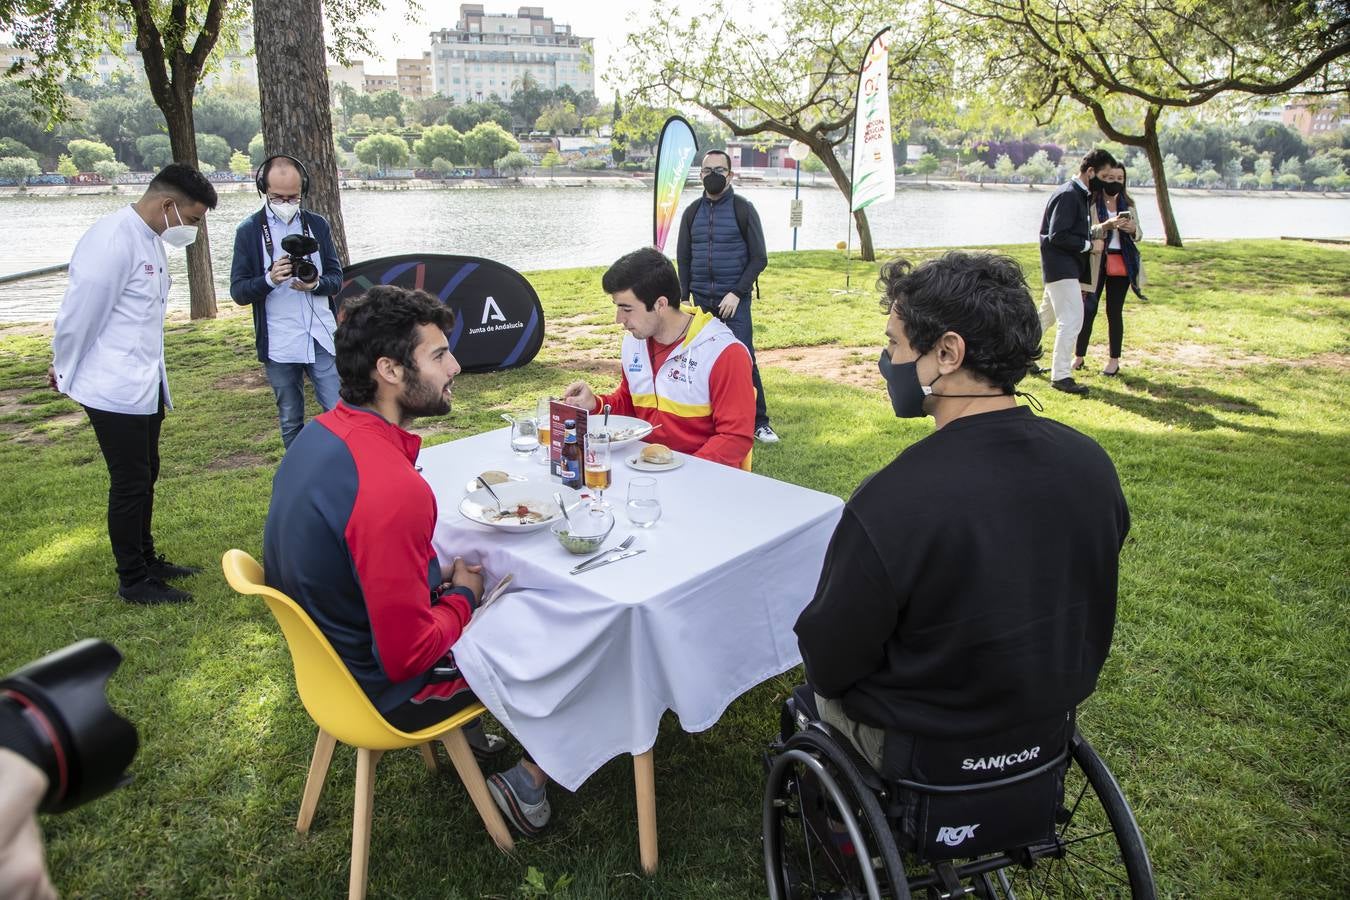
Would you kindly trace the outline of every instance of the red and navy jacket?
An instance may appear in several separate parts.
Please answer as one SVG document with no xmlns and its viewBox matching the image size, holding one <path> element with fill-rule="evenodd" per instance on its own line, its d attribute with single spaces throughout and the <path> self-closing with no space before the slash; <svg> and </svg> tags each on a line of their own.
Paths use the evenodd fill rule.
<svg viewBox="0 0 1350 900">
<path fill-rule="evenodd" d="M 306 426 L 286 453 L 276 474 L 264 537 L 264 567 L 267 583 L 290 596 L 308 612 L 379 711 L 386 712 L 408 701 L 449 695 L 466 687 L 448 655 L 474 610 L 471 592 L 460 588 L 437 596 L 442 571 L 431 543 L 438 510 L 433 492 L 413 466 L 422 441 L 371 411 L 341 403 Z"/>
</svg>

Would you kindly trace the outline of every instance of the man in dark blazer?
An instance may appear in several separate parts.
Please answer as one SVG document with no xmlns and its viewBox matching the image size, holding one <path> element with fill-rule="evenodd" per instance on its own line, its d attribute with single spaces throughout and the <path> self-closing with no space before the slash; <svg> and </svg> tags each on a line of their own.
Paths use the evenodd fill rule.
<svg viewBox="0 0 1350 900">
<path fill-rule="evenodd" d="M 1040 229 L 1039 242 L 1044 288 L 1040 317 L 1043 330 L 1048 332 L 1051 324 L 1058 323 L 1053 349 L 1050 375 L 1053 388 L 1073 394 L 1086 395 L 1089 389 L 1071 378 L 1071 365 L 1077 336 L 1083 320 L 1083 306 L 1080 283 L 1090 281 L 1089 264 L 1095 241 L 1101 243 L 1101 233 L 1115 227 L 1115 218 L 1102 223 L 1095 234 L 1090 221 L 1089 202 L 1091 194 L 1101 188 L 1097 174 L 1101 170 L 1119 165 L 1107 150 L 1095 149 L 1083 157 L 1078 176 L 1058 188 L 1046 204 Z"/>
<path fill-rule="evenodd" d="M 304 425 L 304 378 L 308 374 L 317 402 L 326 411 L 336 406 L 340 381 L 335 363 L 336 296 L 342 288 L 342 267 L 325 218 L 299 206 L 309 191 L 309 179 L 302 162 L 290 156 L 272 156 L 259 167 L 254 183 L 264 199 L 263 207 L 237 227 L 231 275 L 231 297 L 240 305 L 252 305 L 257 353 L 276 396 L 283 447 L 289 447 Z M 291 235 L 304 235 L 317 242 L 317 249 L 304 256 L 314 272 L 293 261 L 281 242 Z"/>
</svg>

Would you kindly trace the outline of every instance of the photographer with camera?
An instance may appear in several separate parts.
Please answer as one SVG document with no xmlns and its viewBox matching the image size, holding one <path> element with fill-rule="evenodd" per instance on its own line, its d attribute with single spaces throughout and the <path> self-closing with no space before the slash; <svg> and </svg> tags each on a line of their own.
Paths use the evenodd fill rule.
<svg viewBox="0 0 1350 900">
<path fill-rule="evenodd" d="M 301 209 L 301 202 L 309 194 L 309 177 L 303 163 L 293 157 L 278 154 L 265 160 L 256 172 L 255 184 L 264 201 L 263 208 L 243 221 L 237 228 L 231 275 L 231 296 L 240 305 L 252 305 L 257 352 L 276 397 L 283 447 L 289 447 L 304 425 L 304 377 L 308 373 L 318 404 L 326 411 L 337 405 L 339 384 L 333 336 L 336 328 L 335 297 L 342 287 L 342 269 L 327 221 L 315 212 Z"/>
</svg>

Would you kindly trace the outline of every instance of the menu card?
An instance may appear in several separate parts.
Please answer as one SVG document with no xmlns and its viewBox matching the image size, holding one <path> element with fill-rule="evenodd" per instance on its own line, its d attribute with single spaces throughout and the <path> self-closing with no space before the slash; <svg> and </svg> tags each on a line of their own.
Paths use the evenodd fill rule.
<svg viewBox="0 0 1350 900">
<path fill-rule="evenodd" d="M 580 448 L 584 454 L 586 427 L 588 414 L 586 410 L 567 404 L 559 400 L 552 400 L 550 405 L 549 441 L 550 451 L 550 469 L 553 476 L 560 477 L 559 468 L 563 443 L 566 433 L 565 421 L 575 420 L 577 438 Z"/>
</svg>

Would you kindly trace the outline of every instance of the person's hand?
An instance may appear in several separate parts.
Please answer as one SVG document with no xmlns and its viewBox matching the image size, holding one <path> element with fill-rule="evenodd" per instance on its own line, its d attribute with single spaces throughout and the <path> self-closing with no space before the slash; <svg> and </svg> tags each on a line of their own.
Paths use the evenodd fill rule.
<svg viewBox="0 0 1350 900">
<path fill-rule="evenodd" d="M 591 387 L 585 381 L 577 381 L 566 388 L 562 397 L 564 403 L 589 411 L 595 408 L 597 399 Z"/>
<path fill-rule="evenodd" d="M 292 276 L 292 265 L 289 256 L 279 256 L 273 263 L 269 271 L 269 278 L 274 286 L 280 286 Z"/>
<path fill-rule="evenodd" d="M 59 391 L 56 374 L 54 366 L 49 366 L 47 372 L 47 381 L 48 387 L 54 391 Z"/>
<path fill-rule="evenodd" d="M 476 603 L 482 598 L 484 583 L 481 565 L 469 565 L 462 558 L 456 557 L 453 562 L 453 566 L 449 581 L 455 587 L 464 587 L 472 591 Z"/>
<path fill-rule="evenodd" d="M 729 292 L 724 297 L 720 303 L 718 309 L 718 314 L 720 318 L 726 319 L 731 317 L 735 312 L 740 302 L 739 296 L 733 292 Z"/>
<path fill-rule="evenodd" d="M 1120 218 L 1119 221 L 1118 228 L 1123 232 L 1132 235 L 1136 233 L 1137 227 L 1131 216 L 1126 218 Z"/>
<path fill-rule="evenodd" d="M 1098 239 L 1091 242 L 1091 252 L 1095 254 L 1100 254 L 1104 251 L 1105 243 L 1103 239 Z"/>
<path fill-rule="evenodd" d="M 1100 223 L 1103 231 L 1109 231 L 1119 228 L 1122 222 L 1121 218 L 1117 214 Z"/>
<path fill-rule="evenodd" d="M 313 282 L 307 283 L 296 281 L 291 284 L 291 288 L 298 291 L 311 292 L 317 287 L 318 279 L 316 278 Z"/>
<path fill-rule="evenodd" d="M 8 900 L 56 900 L 57 894 L 46 871 L 45 854 L 35 812 L 47 788 L 46 776 L 24 758 L 9 750 L 0 747 L 0 892 Z"/>
</svg>

